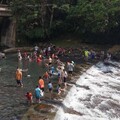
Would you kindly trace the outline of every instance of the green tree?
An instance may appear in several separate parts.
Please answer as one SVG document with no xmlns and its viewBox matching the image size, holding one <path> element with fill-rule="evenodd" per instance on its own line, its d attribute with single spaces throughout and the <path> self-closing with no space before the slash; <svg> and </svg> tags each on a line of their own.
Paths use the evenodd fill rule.
<svg viewBox="0 0 120 120">
<path fill-rule="evenodd" d="M 83 31 L 98 32 L 104 32 L 111 29 L 112 28 L 119 26 L 120 8 L 119 6 L 120 2 L 119 0 L 88 0 L 79 0 L 78 4 L 76 6 L 72 6 L 70 10 L 70 12 L 68 18 L 75 19 L 73 18 L 78 19 L 76 23 L 75 21 L 76 27 L 76 28 L 78 31 L 82 28 L 80 27 L 83 26 L 82 29 L 84 29 Z"/>
<path fill-rule="evenodd" d="M 48 0 L 21 0 L 23 1 L 16 0 L 12 0 L 11 3 L 11 8 L 15 17 L 17 21 L 17 32 L 19 36 L 22 36 L 22 38 L 33 40 L 42 39 L 47 39 L 52 36 L 58 36 L 62 34 L 70 33 L 83 34 L 88 33 L 96 35 L 99 34 L 110 34 L 112 30 L 117 29 L 120 27 L 120 1 L 118 0 Z"/>
</svg>

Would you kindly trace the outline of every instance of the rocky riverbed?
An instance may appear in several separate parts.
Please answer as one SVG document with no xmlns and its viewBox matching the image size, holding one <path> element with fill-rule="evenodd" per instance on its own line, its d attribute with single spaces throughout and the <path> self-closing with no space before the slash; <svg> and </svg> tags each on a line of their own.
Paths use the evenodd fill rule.
<svg viewBox="0 0 120 120">
<path fill-rule="evenodd" d="M 56 92 L 56 90 L 57 82 L 56 77 L 51 78 L 52 81 L 54 85 L 54 88 L 52 96 L 52 100 L 50 99 L 48 89 L 47 91 L 47 87 L 45 89 L 45 95 L 42 99 L 42 101 L 40 104 L 36 104 L 35 102 L 35 98 L 34 98 L 34 102 L 31 106 L 27 104 L 25 98 L 25 94 L 27 91 L 31 91 L 33 93 L 33 97 L 34 95 L 34 90 L 38 82 L 38 78 L 40 74 L 41 76 L 46 70 L 45 66 L 42 63 L 39 65 L 35 62 L 30 63 L 23 60 L 22 62 L 18 62 L 16 54 L 8 54 L 6 58 L 1 60 L 0 63 L 1 70 L 0 75 L 0 85 L 1 83 L 0 92 L 0 104 L 1 102 L 0 109 L 0 120 L 22 120 L 20 119 L 27 120 L 33 120 L 41 118 L 41 120 L 47 119 L 52 120 L 53 120 L 54 117 L 58 107 L 62 106 L 62 102 L 64 99 L 70 88 L 76 81 L 82 72 L 83 72 L 90 67 L 93 63 L 88 63 L 84 62 L 80 64 L 76 64 L 75 70 L 72 77 L 69 77 L 67 81 L 68 85 L 67 89 L 63 92 L 61 96 L 58 96 Z M 16 86 L 16 82 L 14 77 L 15 75 L 16 67 L 20 65 L 23 69 L 29 68 L 28 72 L 24 73 L 23 74 L 23 81 L 24 87 L 22 88 L 20 88 Z M 27 77 L 27 75 L 30 75 L 30 77 Z M 47 82 L 46 81 L 46 86 L 47 86 Z M 87 86 L 83 86 L 81 87 L 85 87 Z M 76 111 L 71 111 L 74 112 Z"/>
<path fill-rule="evenodd" d="M 62 55 L 61 60 L 65 61 L 70 60 L 74 60 L 76 64 L 75 70 L 72 77 L 68 77 L 67 82 L 67 89 L 63 92 L 61 96 L 58 96 L 55 91 L 56 90 L 54 88 L 53 95 L 53 100 L 49 99 L 49 93 L 46 87 L 46 92 L 44 98 L 43 96 L 42 101 L 40 104 L 36 104 L 35 101 L 31 106 L 27 104 L 25 100 L 25 96 L 24 96 L 27 91 L 32 91 L 34 94 L 34 90 L 38 81 L 38 78 L 40 74 L 42 75 L 46 70 L 46 69 L 43 64 L 39 65 L 34 62 L 32 63 L 26 63 L 24 60 L 22 63 L 18 63 L 16 56 L 16 54 L 9 54 L 11 55 L 7 55 L 7 58 L 0 61 L 0 67 L 2 68 L 0 74 L 0 82 L 1 86 L 0 91 L 0 104 L 1 102 L 0 109 L 1 113 L 0 114 L 0 120 L 47 120 L 53 120 L 57 110 L 59 107 L 63 106 L 64 110 L 68 113 L 73 113 L 77 115 L 82 115 L 82 113 L 80 113 L 75 110 L 70 108 L 66 108 L 62 103 L 65 97 L 68 93 L 70 89 L 73 85 L 76 85 L 77 87 L 76 81 L 82 73 L 83 73 L 94 64 L 97 64 L 95 63 L 99 60 L 95 60 L 86 62 L 81 58 L 78 58 L 77 55 L 74 59 L 74 56 L 69 56 L 65 57 L 63 56 Z M 29 71 L 26 73 L 24 73 L 24 86 L 23 88 L 19 88 L 16 86 L 16 82 L 14 76 L 16 68 L 19 64 L 20 65 L 24 68 L 29 68 Z M 88 90 L 89 90 L 89 86 L 84 85 L 80 85 L 80 87 L 85 89 Z M 52 82 L 54 83 L 54 87 L 56 88 L 57 83 L 55 82 L 56 78 L 52 78 Z M 29 73 L 31 76 L 29 79 L 27 76 Z"/>
<path fill-rule="evenodd" d="M 73 113 L 80 114 L 76 112 L 78 111 L 72 110 L 74 109 L 69 109 L 65 108 L 62 103 L 65 97 L 69 91 L 72 86 L 76 84 L 76 80 L 79 78 L 80 74 L 84 73 L 93 63 L 82 63 L 81 65 L 77 64 L 75 68 L 75 70 L 73 76 L 68 78 L 67 83 L 67 89 L 60 95 L 62 96 L 59 96 L 54 93 L 53 94 L 53 99 L 51 100 L 49 99 L 49 95 L 48 95 L 44 98 L 42 99 L 42 103 L 41 103 L 37 105 L 36 104 L 31 106 L 29 109 L 24 115 L 22 119 L 23 120 L 30 120 L 28 119 L 33 120 L 53 120 L 55 116 L 56 112 L 57 111 L 59 107 L 64 107 L 64 109 L 69 113 Z M 80 86 L 86 89 L 89 89 L 88 86 Z M 35 108 L 37 107 L 38 109 Z M 56 84 L 55 82 L 54 84 Z M 42 107 L 43 105 L 43 109 Z"/>
</svg>

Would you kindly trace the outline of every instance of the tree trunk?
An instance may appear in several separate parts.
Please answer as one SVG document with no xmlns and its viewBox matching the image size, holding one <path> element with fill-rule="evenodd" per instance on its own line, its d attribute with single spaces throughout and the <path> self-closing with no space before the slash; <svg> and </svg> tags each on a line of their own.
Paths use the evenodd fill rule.
<svg viewBox="0 0 120 120">
<path fill-rule="evenodd" d="M 53 17 L 54 12 L 54 8 L 52 7 L 51 15 L 50 20 L 50 27 L 49 25 L 50 29 L 52 27 Z"/>
</svg>

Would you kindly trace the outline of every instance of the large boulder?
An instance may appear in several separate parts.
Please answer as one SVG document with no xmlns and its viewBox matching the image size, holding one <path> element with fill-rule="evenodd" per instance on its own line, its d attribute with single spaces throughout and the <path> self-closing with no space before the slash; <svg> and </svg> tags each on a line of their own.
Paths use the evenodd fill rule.
<svg viewBox="0 0 120 120">
<path fill-rule="evenodd" d="M 5 53 L 0 52 L 0 59 L 3 58 L 5 58 Z"/>
</svg>

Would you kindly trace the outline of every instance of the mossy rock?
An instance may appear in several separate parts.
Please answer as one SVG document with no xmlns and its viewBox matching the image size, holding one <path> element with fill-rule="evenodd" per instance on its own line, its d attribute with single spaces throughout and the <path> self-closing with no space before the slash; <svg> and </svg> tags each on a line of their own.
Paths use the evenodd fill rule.
<svg viewBox="0 0 120 120">
<path fill-rule="evenodd" d="M 51 105 L 45 104 L 39 104 L 33 108 L 35 109 L 35 110 L 40 112 L 44 114 L 45 112 L 45 114 L 48 113 L 52 112 L 52 108 L 53 109 L 55 108 Z"/>
</svg>

